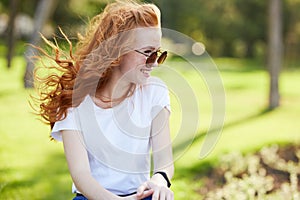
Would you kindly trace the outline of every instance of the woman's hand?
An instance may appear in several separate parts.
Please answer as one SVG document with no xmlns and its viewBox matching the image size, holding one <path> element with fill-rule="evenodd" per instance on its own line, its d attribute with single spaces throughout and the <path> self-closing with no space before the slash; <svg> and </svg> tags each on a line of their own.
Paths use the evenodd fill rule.
<svg viewBox="0 0 300 200">
<path fill-rule="evenodd" d="M 141 200 L 152 195 L 154 191 L 151 189 L 149 190 L 145 190 L 139 194 L 129 195 L 131 196 L 125 197 L 121 197 L 118 199 L 127 200 Z"/>
<path fill-rule="evenodd" d="M 152 180 L 149 180 L 141 185 L 138 189 L 137 192 L 137 199 L 142 199 L 146 197 L 140 198 L 145 195 L 143 194 L 148 191 L 152 191 L 153 192 L 152 196 L 152 200 L 174 200 L 174 195 L 172 191 L 166 186 L 162 184 L 157 183 Z"/>
</svg>

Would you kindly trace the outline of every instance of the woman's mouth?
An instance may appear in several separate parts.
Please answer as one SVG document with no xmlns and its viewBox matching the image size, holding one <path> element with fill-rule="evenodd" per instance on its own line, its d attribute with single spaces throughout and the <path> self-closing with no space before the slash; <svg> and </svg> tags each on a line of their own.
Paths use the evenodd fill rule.
<svg viewBox="0 0 300 200">
<path fill-rule="evenodd" d="M 149 69 L 140 69 L 141 72 L 147 77 L 151 76 L 150 75 L 150 72 L 153 70 Z"/>
</svg>

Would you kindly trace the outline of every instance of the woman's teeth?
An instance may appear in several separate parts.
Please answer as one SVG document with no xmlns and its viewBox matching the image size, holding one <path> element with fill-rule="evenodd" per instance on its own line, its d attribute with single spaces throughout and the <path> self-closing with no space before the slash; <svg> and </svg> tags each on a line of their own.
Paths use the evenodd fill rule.
<svg viewBox="0 0 300 200">
<path fill-rule="evenodd" d="M 139 70 L 143 73 L 148 73 L 146 74 L 150 73 L 150 70 L 143 69 Z"/>
</svg>

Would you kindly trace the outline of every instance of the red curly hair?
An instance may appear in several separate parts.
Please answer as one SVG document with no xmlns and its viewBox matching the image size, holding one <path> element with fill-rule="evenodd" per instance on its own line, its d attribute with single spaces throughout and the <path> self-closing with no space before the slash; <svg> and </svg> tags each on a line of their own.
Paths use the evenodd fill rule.
<svg viewBox="0 0 300 200">
<path fill-rule="evenodd" d="M 65 54 L 58 46 L 55 39 L 56 44 L 53 44 L 42 36 L 43 40 L 55 51 L 55 56 L 50 56 L 44 49 L 37 47 L 40 52 L 49 59 L 54 61 L 54 65 L 46 67 L 51 69 L 55 69 L 56 73 L 51 74 L 44 77 L 38 75 L 37 70 L 45 67 L 45 63 L 35 71 L 35 79 L 39 97 L 36 99 L 39 105 L 38 114 L 43 117 L 45 123 L 50 124 L 51 129 L 56 121 L 63 120 L 67 115 L 67 109 L 71 107 L 76 107 L 82 102 L 86 95 L 93 93 L 96 85 L 98 91 L 107 85 L 106 84 L 110 77 L 113 67 L 119 66 L 120 57 L 112 59 L 109 55 L 114 46 L 101 46 L 103 42 L 122 32 L 134 29 L 140 27 L 156 27 L 160 25 L 159 22 L 160 17 L 158 8 L 152 4 L 139 3 L 135 1 L 117 1 L 106 6 L 103 12 L 93 18 L 92 19 L 88 28 L 87 28 L 85 36 L 79 35 L 79 39 L 73 56 L 72 51 L 72 45 L 67 36 L 60 30 L 70 46 L 69 54 Z M 124 98 L 131 95 L 128 93 Z M 99 55 L 99 45 L 101 52 Z"/>
</svg>

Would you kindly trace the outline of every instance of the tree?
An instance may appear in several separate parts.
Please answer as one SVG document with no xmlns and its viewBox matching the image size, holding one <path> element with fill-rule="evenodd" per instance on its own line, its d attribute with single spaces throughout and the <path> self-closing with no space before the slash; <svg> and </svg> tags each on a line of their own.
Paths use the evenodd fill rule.
<svg viewBox="0 0 300 200">
<path fill-rule="evenodd" d="M 10 10 L 9 20 L 6 32 L 7 36 L 7 67 L 10 68 L 11 66 L 11 62 L 13 54 L 14 45 L 15 39 L 15 20 L 17 13 L 19 5 L 19 0 L 11 0 L 10 2 L 10 6 L 9 10 Z"/>
<path fill-rule="evenodd" d="M 266 17 L 267 19 L 266 9 L 268 5 L 268 2 L 260 0 L 235 0 L 236 7 L 237 13 L 238 18 L 232 21 L 237 24 L 235 29 L 238 33 L 238 38 L 244 42 L 246 48 L 244 53 L 245 57 L 250 58 L 255 58 L 255 45 L 257 41 L 266 41 L 267 31 L 268 30 L 263 27 L 267 27 L 267 22 Z M 255 15 L 254 13 L 255 10 Z"/>
<path fill-rule="evenodd" d="M 279 106 L 280 97 L 279 90 L 279 76 L 280 70 L 282 63 L 283 52 L 282 29 L 282 4 L 281 0 L 269 0 L 269 16 L 268 21 L 269 25 L 268 34 L 268 68 L 270 79 L 269 103 L 269 109 L 274 109 Z"/>
<path fill-rule="evenodd" d="M 35 15 L 34 18 L 35 23 L 34 26 L 34 32 L 30 40 L 30 44 L 34 45 L 38 45 L 41 39 L 39 35 L 39 34 L 42 30 L 43 27 L 55 9 L 55 8 L 57 4 L 57 0 L 40 0 L 36 9 Z M 24 84 L 25 88 L 32 88 L 34 84 L 33 78 L 34 62 L 31 57 L 34 56 L 37 52 L 37 50 L 31 46 L 28 46 L 25 52 L 25 57 L 27 62 L 26 69 L 24 77 Z"/>
</svg>

